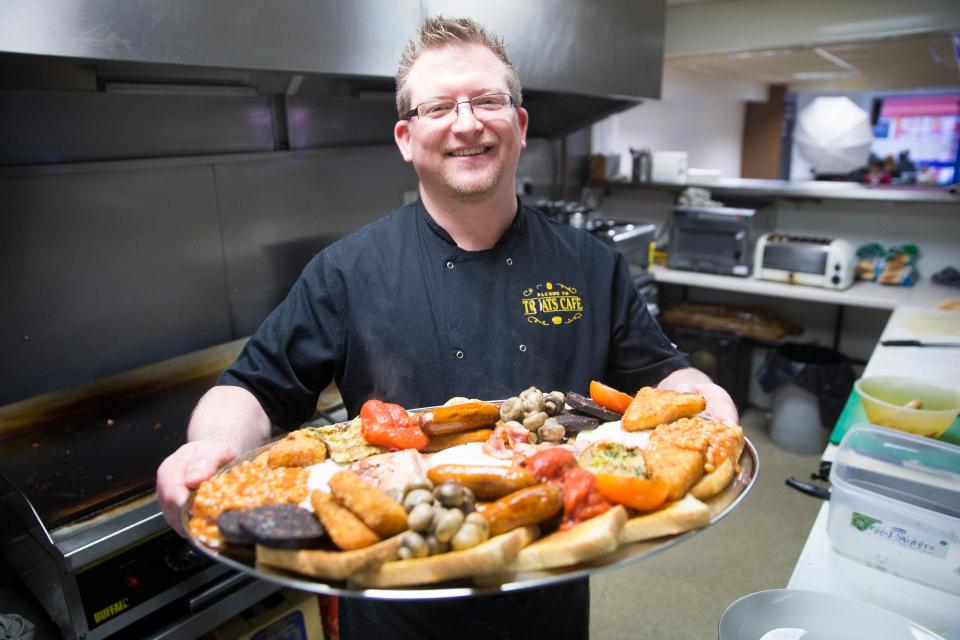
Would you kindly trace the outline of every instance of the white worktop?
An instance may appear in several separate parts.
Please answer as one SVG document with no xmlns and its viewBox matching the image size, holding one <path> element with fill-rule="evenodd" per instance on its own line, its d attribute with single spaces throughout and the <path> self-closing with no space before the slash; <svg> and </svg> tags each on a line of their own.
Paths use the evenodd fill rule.
<svg viewBox="0 0 960 640">
<path fill-rule="evenodd" d="M 791 589 L 815 590 L 870 603 L 904 616 L 951 640 L 960 640 L 960 596 L 926 586 L 871 567 L 836 553 L 831 546 L 827 533 L 828 503 L 823 503 L 787 586 Z M 863 375 L 898 375 L 916 378 L 960 391 L 960 348 L 904 347 L 884 347 L 878 344 L 868 363 Z M 914 299 L 925 303 L 899 306 L 895 309 L 880 340 L 899 339 L 960 342 L 960 312 L 939 311 L 933 308 L 934 298 L 922 299 L 918 297 Z M 835 445 L 829 445 L 823 459 L 832 459 L 836 449 Z M 945 289 L 953 295 L 943 297 L 960 297 L 960 290 Z"/>
<path fill-rule="evenodd" d="M 883 309 L 894 309 L 902 305 L 932 306 L 936 301 L 949 297 L 960 298 L 960 289 L 953 289 L 932 282 L 928 279 L 922 280 L 912 287 L 891 286 L 870 282 L 855 282 L 849 289 L 835 290 L 812 286 L 776 282 L 747 277 L 739 277 L 670 269 L 656 264 L 649 269 L 657 282 L 690 286 L 781 298 L 812 301 L 839 305 Z"/>
</svg>

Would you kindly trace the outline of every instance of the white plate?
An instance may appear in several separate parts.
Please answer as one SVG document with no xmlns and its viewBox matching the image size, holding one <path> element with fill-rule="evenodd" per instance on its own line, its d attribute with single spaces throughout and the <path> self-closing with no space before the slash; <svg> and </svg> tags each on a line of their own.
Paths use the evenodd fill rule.
<svg viewBox="0 0 960 640">
<path fill-rule="evenodd" d="M 782 589 L 756 592 L 740 598 L 727 607 L 719 623 L 719 640 L 944 640 L 940 636 L 896 614 L 876 606 L 830 594 L 812 591 Z"/>
</svg>

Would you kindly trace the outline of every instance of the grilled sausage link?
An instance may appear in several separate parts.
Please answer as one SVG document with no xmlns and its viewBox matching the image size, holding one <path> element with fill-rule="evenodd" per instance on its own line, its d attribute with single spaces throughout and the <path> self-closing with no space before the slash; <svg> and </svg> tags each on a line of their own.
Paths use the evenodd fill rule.
<svg viewBox="0 0 960 640">
<path fill-rule="evenodd" d="M 471 402 L 457 405 L 440 407 L 421 414 L 423 429 L 431 436 L 475 429 L 492 425 L 499 419 L 499 408 L 495 405 L 482 402 Z"/>
<path fill-rule="evenodd" d="M 523 526 L 538 524 L 558 514 L 563 506 L 562 490 L 551 483 L 543 483 L 518 490 L 490 504 L 481 514 L 489 523 L 491 537 Z"/>
<path fill-rule="evenodd" d="M 470 489 L 479 500 L 493 500 L 504 496 L 519 489 L 536 484 L 539 480 L 529 471 L 519 466 L 481 466 L 457 464 L 445 464 L 431 468 L 427 473 L 428 479 L 436 485 L 446 481 L 454 481 Z"/>
<path fill-rule="evenodd" d="M 482 428 L 468 431 L 456 432 L 432 436 L 428 445 L 422 452 L 425 453 L 432 453 L 463 444 L 479 442 L 485 442 L 493 432 L 493 429 L 487 428 Z"/>
</svg>

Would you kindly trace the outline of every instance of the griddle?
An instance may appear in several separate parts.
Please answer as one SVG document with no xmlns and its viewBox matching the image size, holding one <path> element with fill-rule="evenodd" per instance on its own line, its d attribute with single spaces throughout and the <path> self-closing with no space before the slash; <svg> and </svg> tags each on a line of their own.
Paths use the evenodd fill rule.
<svg viewBox="0 0 960 640">
<path fill-rule="evenodd" d="M 212 375 L 158 389 L 97 400 L 93 405 L 78 406 L 75 413 L 0 435 L 0 459 L 4 475 L 23 492 L 49 531 L 116 507 L 122 503 L 154 492 L 156 471 L 162 460 L 185 442 L 187 421 L 197 401 L 216 381 Z"/>
</svg>

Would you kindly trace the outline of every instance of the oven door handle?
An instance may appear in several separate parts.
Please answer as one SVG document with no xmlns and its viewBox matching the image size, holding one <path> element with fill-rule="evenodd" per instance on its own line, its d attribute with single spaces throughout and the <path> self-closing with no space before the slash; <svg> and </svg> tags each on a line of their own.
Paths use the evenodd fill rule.
<svg viewBox="0 0 960 640">
<path fill-rule="evenodd" d="M 228 594 L 238 590 L 254 582 L 256 579 L 238 572 L 227 577 L 219 582 L 195 595 L 188 600 L 189 609 L 191 613 L 195 613 L 207 607 L 215 601 L 218 601 Z"/>
</svg>

